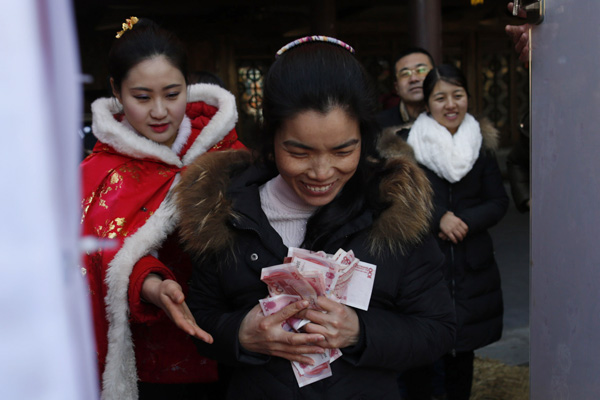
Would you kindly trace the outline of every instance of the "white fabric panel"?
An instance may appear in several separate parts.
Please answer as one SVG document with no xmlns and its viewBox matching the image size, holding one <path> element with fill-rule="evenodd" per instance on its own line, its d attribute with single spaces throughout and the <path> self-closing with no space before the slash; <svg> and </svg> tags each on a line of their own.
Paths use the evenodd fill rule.
<svg viewBox="0 0 600 400">
<path fill-rule="evenodd" d="M 0 23 L 0 115 L 3 143 L 0 160 L 0 222 L 0 400 L 51 399 L 61 400 L 98 398 L 95 356 L 86 284 L 79 270 L 79 185 L 78 164 L 81 156 L 80 141 L 77 135 L 82 111 L 82 98 L 76 36 L 70 0 L 2 0 Z"/>
</svg>

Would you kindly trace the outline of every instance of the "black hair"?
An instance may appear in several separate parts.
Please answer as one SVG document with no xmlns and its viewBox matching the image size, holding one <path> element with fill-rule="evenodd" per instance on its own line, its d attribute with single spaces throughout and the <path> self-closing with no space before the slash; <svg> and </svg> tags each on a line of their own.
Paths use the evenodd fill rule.
<svg viewBox="0 0 600 400">
<path fill-rule="evenodd" d="M 225 84 L 223 80 L 217 75 L 213 73 L 206 71 L 195 71 L 190 73 L 187 80 L 188 84 L 199 83 L 205 83 L 217 85 L 225 89 Z"/>
<path fill-rule="evenodd" d="M 423 82 L 423 91 L 425 104 L 427 104 L 436 84 L 441 80 L 446 82 L 463 88 L 469 97 L 467 81 L 461 70 L 453 65 L 447 64 L 443 64 L 436 67 L 430 71 Z"/>
<path fill-rule="evenodd" d="M 187 56 L 185 48 L 178 38 L 171 32 L 160 27 L 154 22 L 146 18 L 140 18 L 138 22 L 130 29 L 125 31 L 122 36 L 114 41 L 109 53 L 108 62 L 109 75 L 113 79 L 115 91 L 120 92 L 122 82 L 127 76 L 130 70 L 139 63 L 157 56 L 163 56 L 176 68 L 180 70 L 186 80 L 187 78 Z"/>
<path fill-rule="evenodd" d="M 429 59 L 432 67 L 436 65 L 430 53 L 426 50 L 420 47 L 411 47 L 405 49 L 396 55 L 395 60 L 393 67 L 395 72 L 396 65 L 400 59 L 412 54 L 422 54 L 426 55 Z"/>
<path fill-rule="evenodd" d="M 274 161 L 274 138 L 284 122 L 305 111 L 314 111 L 325 114 L 336 108 L 341 109 L 358 122 L 361 136 L 361 154 L 356 172 L 332 202 L 318 209 L 309 220 L 303 246 L 309 249 L 321 249 L 326 240 L 342 225 L 365 209 L 370 201 L 370 194 L 377 194 L 379 190 L 369 190 L 370 186 L 376 184 L 373 171 L 382 164 L 375 148 L 378 130 L 374 117 L 376 109 L 376 99 L 373 83 L 364 68 L 350 52 L 341 46 L 324 42 L 309 42 L 291 48 L 277 58 L 265 76 L 263 98 L 263 124 L 258 140 L 262 144 L 261 159 L 271 168 L 276 169 Z"/>
</svg>

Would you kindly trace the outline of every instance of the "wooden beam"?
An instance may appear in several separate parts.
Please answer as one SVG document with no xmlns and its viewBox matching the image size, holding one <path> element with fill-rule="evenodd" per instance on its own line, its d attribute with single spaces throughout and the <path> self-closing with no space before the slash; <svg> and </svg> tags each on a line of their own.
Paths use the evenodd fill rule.
<svg viewBox="0 0 600 400">
<path fill-rule="evenodd" d="M 323 35 L 335 37 L 337 35 L 336 22 L 336 7 L 335 0 L 313 0 L 311 12 L 311 34 L 318 35 Z"/>
<path fill-rule="evenodd" d="M 409 0 L 409 6 L 410 26 L 409 31 L 410 41 L 412 45 L 426 49 L 432 56 L 437 64 L 442 61 L 442 23 L 441 0 Z"/>
</svg>

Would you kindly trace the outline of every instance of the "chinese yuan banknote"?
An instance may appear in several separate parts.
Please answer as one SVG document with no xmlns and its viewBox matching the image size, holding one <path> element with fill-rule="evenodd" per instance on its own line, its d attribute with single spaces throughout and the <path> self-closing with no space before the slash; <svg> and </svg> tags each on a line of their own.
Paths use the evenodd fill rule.
<svg viewBox="0 0 600 400">
<path fill-rule="evenodd" d="M 265 315 L 270 315 L 297 301 L 304 299 L 309 301 L 309 308 L 319 310 L 316 297 L 324 296 L 343 304 L 364 310 L 368 310 L 376 272 L 376 266 L 359 260 L 352 251 L 338 250 L 333 256 L 322 251 L 316 252 L 298 248 L 289 248 L 287 257 L 283 260 L 284 264 L 263 268 L 261 272 L 261 280 L 267 284 L 270 296 L 259 301 L 262 310 Z M 323 354 L 305 354 L 315 362 L 313 366 L 292 361 L 292 368 L 300 387 L 326 378 L 332 375 L 330 364 L 342 355 L 340 349 L 329 349 Z M 289 332 L 302 332 L 302 328 L 311 321 L 292 317 L 282 323 L 283 329 Z"/>
</svg>

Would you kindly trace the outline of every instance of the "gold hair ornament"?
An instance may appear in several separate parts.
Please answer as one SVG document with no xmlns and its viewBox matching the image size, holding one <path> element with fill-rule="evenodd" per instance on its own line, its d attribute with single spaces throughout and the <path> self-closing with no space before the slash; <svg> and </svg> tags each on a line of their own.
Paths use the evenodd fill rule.
<svg viewBox="0 0 600 400">
<path fill-rule="evenodd" d="M 116 38 L 119 39 L 127 30 L 131 30 L 133 27 L 139 20 L 137 17 L 133 16 L 129 18 L 122 24 L 122 30 L 120 31 L 116 34 Z"/>
</svg>

